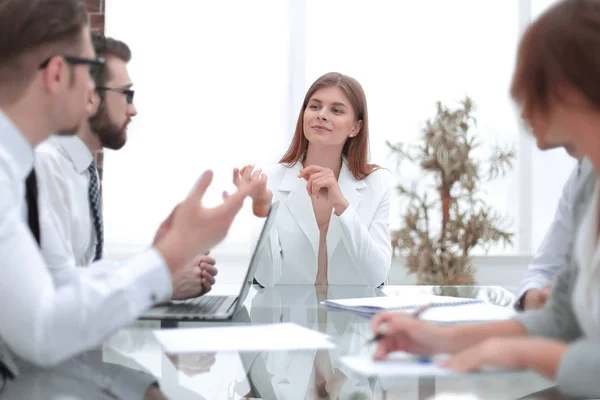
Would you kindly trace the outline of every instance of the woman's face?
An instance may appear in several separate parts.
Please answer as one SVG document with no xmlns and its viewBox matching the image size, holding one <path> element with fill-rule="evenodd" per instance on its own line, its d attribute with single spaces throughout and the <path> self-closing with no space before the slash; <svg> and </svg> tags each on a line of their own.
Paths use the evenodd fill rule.
<svg viewBox="0 0 600 400">
<path fill-rule="evenodd" d="M 319 144 L 327 146 L 342 146 L 349 137 L 353 137 L 357 135 L 362 127 L 362 121 L 356 121 L 356 116 L 348 98 L 342 90 L 338 87 L 326 87 L 318 90 L 312 95 L 304 111 L 303 124 L 303 132 L 308 141 L 312 144 Z"/>
<path fill-rule="evenodd" d="M 581 142 L 584 135 L 585 128 L 589 123 L 592 117 L 591 110 L 588 105 L 584 102 L 582 97 L 575 98 L 572 96 L 567 96 L 560 100 L 554 99 L 550 101 L 547 110 L 537 109 L 531 110 L 526 107 L 522 107 L 521 117 L 527 124 L 536 140 L 537 146 L 540 150 L 544 150 L 561 147 L 565 148 L 572 157 L 580 158 L 582 154 L 582 150 L 585 145 Z"/>
</svg>

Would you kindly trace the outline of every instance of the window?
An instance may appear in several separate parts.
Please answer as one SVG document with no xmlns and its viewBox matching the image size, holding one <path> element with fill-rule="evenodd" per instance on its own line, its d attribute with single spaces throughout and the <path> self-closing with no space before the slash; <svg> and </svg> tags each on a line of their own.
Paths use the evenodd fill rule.
<svg viewBox="0 0 600 400">
<path fill-rule="evenodd" d="M 185 195 L 203 169 L 212 168 L 217 173 L 206 202 L 216 204 L 223 189 L 230 189 L 231 168 L 253 162 L 258 164 L 275 163 L 287 148 L 305 91 L 316 78 L 329 71 L 338 71 L 356 77 L 366 90 L 369 107 L 371 138 L 371 161 L 396 170 L 384 141 L 416 141 L 424 121 L 434 115 L 436 99 L 451 105 L 468 94 L 477 104 L 478 133 L 489 143 L 515 145 L 519 155 L 513 171 L 505 178 L 486 185 L 486 200 L 513 221 L 516 244 L 511 249 L 493 248 L 491 254 L 530 253 L 538 246 L 553 215 L 562 186 L 574 164 L 561 150 L 539 153 L 531 139 L 523 135 L 516 110 L 508 94 L 524 7 L 534 16 L 551 3 L 547 0 L 535 0 L 531 3 L 518 0 L 423 0 L 417 1 L 367 0 L 261 0 L 144 2 L 142 18 L 137 18 L 133 29 L 131 16 L 141 13 L 137 0 L 106 0 L 107 34 L 126 41 L 134 51 L 130 71 L 135 84 L 138 115 L 130 127 L 128 144 L 122 151 L 106 153 L 104 197 L 107 248 L 140 247 L 149 244 L 159 223 Z M 252 219 L 249 208 L 236 221 L 223 249 L 248 253 Z M 397 226 L 402 209 L 398 200 L 393 199 L 392 226 Z M 413 177 L 409 170 L 401 179 Z"/>
</svg>

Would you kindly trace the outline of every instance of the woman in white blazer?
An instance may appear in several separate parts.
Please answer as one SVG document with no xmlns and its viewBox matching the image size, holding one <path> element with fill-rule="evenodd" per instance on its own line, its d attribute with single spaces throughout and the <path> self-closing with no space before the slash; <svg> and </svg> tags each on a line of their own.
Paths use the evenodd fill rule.
<svg viewBox="0 0 600 400">
<path fill-rule="evenodd" d="M 234 182 L 238 187 L 260 179 L 264 184 L 252 196 L 254 213 L 258 216 L 265 216 L 271 203 L 276 200 L 281 202 L 274 226 L 269 235 L 269 241 L 257 256 L 259 264 L 255 278 L 263 287 L 278 284 L 321 284 L 378 286 L 386 282 L 391 262 L 391 241 L 389 231 L 389 206 L 392 181 L 389 171 L 367 163 L 368 151 L 368 119 L 366 101 L 363 89 L 355 79 L 338 73 L 328 73 L 319 78 L 310 88 L 305 97 L 291 145 L 278 164 L 263 171 L 250 166 L 234 171 Z"/>
</svg>

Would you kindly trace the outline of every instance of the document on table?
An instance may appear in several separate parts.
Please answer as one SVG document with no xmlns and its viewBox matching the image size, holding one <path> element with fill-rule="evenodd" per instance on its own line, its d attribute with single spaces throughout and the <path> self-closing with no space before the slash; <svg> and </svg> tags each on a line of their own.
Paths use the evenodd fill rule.
<svg viewBox="0 0 600 400">
<path fill-rule="evenodd" d="M 154 334 L 166 353 L 174 354 L 204 352 L 288 350 L 330 349 L 336 346 L 328 340 L 328 336 L 319 332 L 308 329 L 292 323 L 284 323 L 280 324 L 218 327 L 154 330 Z"/>
<path fill-rule="evenodd" d="M 431 304 L 435 307 L 453 307 L 471 304 L 484 304 L 481 299 L 451 297 L 449 296 L 439 296 L 419 293 L 417 294 L 383 297 L 359 298 L 335 300 L 327 300 L 321 303 L 329 307 L 355 311 L 362 313 L 375 313 L 384 311 L 401 310 L 410 310 L 426 304 Z"/>
<path fill-rule="evenodd" d="M 420 318 L 426 321 L 444 324 L 479 322 L 490 322 L 507 320 L 513 318 L 516 314 L 514 307 L 505 307 L 484 303 L 462 305 L 458 307 L 434 307 L 427 310 L 422 314 Z"/>
<path fill-rule="evenodd" d="M 438 365 L 438 363 L 450 356 L 442 355 L 436 356 L 430 359 L 424 359 L 402 352 L 397 352 L 389 355 L 386 359 L 377 361 L 365 356 L 348 356 L 340 358 L 341 363 L 354 372 L 359 375 L 367 377 L 395 377 L 418 376 L 459 376 L 464 374 L 455 373 Z M 495 372 L 506 372 L 506 370 L 495 368 L 487 368 L 474 373 Z"/>
</svg>

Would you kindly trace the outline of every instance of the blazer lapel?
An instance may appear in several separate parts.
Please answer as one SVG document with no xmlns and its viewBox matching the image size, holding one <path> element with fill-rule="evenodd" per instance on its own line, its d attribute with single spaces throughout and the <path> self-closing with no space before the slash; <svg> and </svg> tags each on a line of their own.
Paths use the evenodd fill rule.
<svg viewBox="0 0 600 400">
<path fill-rule="evenodd" d="M 285 198 L 284 202 L 297 223 L 310 242 L 315 255 L 318 255 L 318 250 L 319 232 L 311 200 L 306 190 L 306 181 L 297 176 L 302 166 L 299 162 L 291 168 L 287 168 L 284 176 L 278 187 L 278 191 L 283 192 L 287 192 L 290 194 Z"/>
<path fill-rule="evenodd" d="M 347 166 L 345 160 L 344 160 L 338 181 L 338 184 L 342 193 L 353 209 L 357 210 L 360 203 L 362 195 L 361 192 L 367 186 L 364 180 L 356 180 Z M 327 245 L 328 265 L 331 265 L 331 258 L 342 237 L 342 231 L 338 219 L 332 215 L 329 226 L 327 236 Z"/>
</svg>

